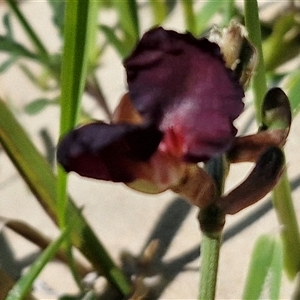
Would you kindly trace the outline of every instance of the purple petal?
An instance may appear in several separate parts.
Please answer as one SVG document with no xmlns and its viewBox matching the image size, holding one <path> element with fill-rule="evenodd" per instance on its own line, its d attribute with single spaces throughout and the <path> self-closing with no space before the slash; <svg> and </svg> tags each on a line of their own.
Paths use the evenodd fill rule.
<svg viewBox="0 0 300 300">
<path fill-rule="evenodd" d="M 243 90 L 233 72 L 226 68 L 218 46 L 205 39 L 198 40 L 189 34 L 180 34 L 173 31 L 168 31 L 161 28 L 155 28 L 145 34 L 130 57 L 125 60 L 124 64 L 127 71 L 129 94 L 135 107 L 144 118 L 158 124 L 159 128 L 163 131 L 173 130 L 175 134 L 179 134 L 184 137 L 182 148 L 184 158 L 189 161 L 201 161 L 224 152 L 229 148 L 234 139 L 236 132 L 232 122 L 243 111 L 243 104 L 242 99 L 244 95 Z"/>
<path fill-rule="evenodd" d="M 147 161 L 156 150 L 162 137 L 162 133 L 152 126 L 141 126 L 126 124 L 116 124 L 110 125 L 98 122 L 84 126 L 72 131 L 64 137 L 58 147 L 57 156 L 58 161 L 64 168 L 67 172 L 74 171 L 83 176 L 98 179 L 129 183 L 136 179 L 134 170 L 136 165 L 143 161 Z"/>
</svg>

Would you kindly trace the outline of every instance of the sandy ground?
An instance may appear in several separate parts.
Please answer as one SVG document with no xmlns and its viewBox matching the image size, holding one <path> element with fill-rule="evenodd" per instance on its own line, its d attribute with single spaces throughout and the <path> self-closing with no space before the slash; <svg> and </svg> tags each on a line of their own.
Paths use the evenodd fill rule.
<svg viewBox="0 0 300 300">
<path fill-rule="evenodd" d="M 120 263 L 120 254 L 125 251 L 138 256 L 152 238 L 160 238 L 162 247 L 160 271 L 163 265 L 165 287 L 159 299 L 195 299 L 198 291 L 199 244 L 201 239 L 196 219 L 197 209 L 189 206 L 169 191 L 155 197 L 135 192 L 120 184 L 111 184 L 83 178 L 73 174 L 70 177 L 69 192 L 78 205 L 83 207 L 83 212 L 99 237 L 117 262 Z M 270 197 L 234 216 L 228 217 L 225 229 L 224 243 L 221 251 L 217 299 L 240 299 L 246 276 L 249 260 L 249 255 L 257 238 L 263 234 L 279 235 L 281 229 L 277 222 L 275 213 L 270 204 Z M 24 220 L 50 237 L 55 238 L 58 232 L 32 195 L 3 151 L 0 154 L 0 216 Z M 54 140 L 57 140 L 59 112 L 58 107 L 50 107 L 36 116 L 28 116 L 23 111 L 24 105 L 34 99 L 43 95 L 14 67 L 0 77 L 0 94 L 14 110 L 19 120 L 41 151 L 45 152 L 39 130 L 46 129 Z M 27 241 L 8 230 L 3 228 L 0 237 L 0 265 L 16 279 L 19 275 L 38 254 L 38 249 Z M 36 294 L 40 299 L 54 299 L 59 295 L 65 293 L 75 294 L 77 290 L 68 270 L 62 263 L 54 262 L 47 266 L 35 284 Z M 113 51 L 107 51 L 104 56 L 99 76 L 111 108 L 115 106 L 120 96 L 125 90 L 123 69 L 120 60 Z M 44 1 L 31 1 L 22 7 L 50 51 L 56 51 L 59 47 L 59 40 L 51 24 L 49 11 Z M 294 202 L 298 216 L 300 209 L 300 174 L 299 169 L 300 163 L 299 140 L 300 119 L 298 116 L 293 125 L 286 148 L 288 173 L 293 183 Z M 240 182 L 249 169 L 249 165 L 240 165 L 232 168 L 228 181 L 228 189 Z M 170 17 L 168 28 L 182 29 L 182 21 L 178 13 Z M 289 299 L 293 290 L 292 285 L 284 278 L 281 299 Z M 242 130 L 253 113 L 251 106 L 237 122 L 238 126 Z M 22 31 L 15 24 L 16 34 L 19 40 L 29 44 Z M 95 102 L 85 98 L 86 106 L 90 112 L 97 109 Z M 154 283 L 161 279 L 158 274 L 148 279 Z M 103 114 L 98 110 L 94 117 L 102 118 Z M 255 132 L 255 123 L 247 131 Z"/>
</svg>

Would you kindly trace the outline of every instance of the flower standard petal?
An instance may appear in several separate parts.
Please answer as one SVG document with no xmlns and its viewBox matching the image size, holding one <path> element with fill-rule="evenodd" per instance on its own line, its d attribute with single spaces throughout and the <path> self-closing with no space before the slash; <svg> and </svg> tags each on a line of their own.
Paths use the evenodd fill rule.
<svg viewBox="0 0 300 300">
<path fill-rule="evenodd" d="M 165 132 L 169 130 L 174 131 L 175 135 L 184 137 L 182 145 L 183 158 L 188 161 L 202 161 L 226 151 L 233 141 L 236 131 L 232 123 L 243 110 L 243 104 L 242 99 L 244 95 L 243 91 L 232 71 L 226 68 L 219 47 L 205 39 L 199 40 L 188 34 L 180 34 L 173 31 L 168 31 L 161 28 L 155 28 L 145 34 L 130 57 L 125 60 L 124 64 L 127 71 L 129 94 L 135 107 L 146 120 L 157 123 L 161 131 Z"/>
</svg>

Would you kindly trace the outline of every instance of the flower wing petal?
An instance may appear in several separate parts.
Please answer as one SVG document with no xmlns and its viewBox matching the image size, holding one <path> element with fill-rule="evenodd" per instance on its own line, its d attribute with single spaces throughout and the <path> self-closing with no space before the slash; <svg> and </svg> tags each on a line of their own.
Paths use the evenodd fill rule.
<svg viewBox="0 0 300 300">
<path fill-rule="evenodd" d="M 135 169 L 138 164 L 148 160 L 156 150 L 163 134 L 153 126 L 147 125 L 140 126 L 128 124 L 107 124 L 98 122 L 86 125 L 72 131 L 63 138 L 58 147 L 57 156 L 58 160 L 67 172 L 74 171 L 83 176 L 92 178 L 127 183 L 136 180 Z"/>
</svg>

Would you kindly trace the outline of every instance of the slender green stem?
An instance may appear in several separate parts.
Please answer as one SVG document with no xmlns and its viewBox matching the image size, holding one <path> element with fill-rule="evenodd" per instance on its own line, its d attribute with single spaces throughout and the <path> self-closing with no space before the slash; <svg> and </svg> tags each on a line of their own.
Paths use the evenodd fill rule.
<svg viewBox="0 0 300 300">
<path fill-rule="evenodd" d="M 245 0 L 244 4 L 245 6 L 245 24 L 248 31 L 249 37 L 250 40 L 257 50 L 258 52 L 258 61 L 255 73 L 253 77 L 252 82 L 254 96 L 254 100 L 256 111 L 256 118 L 258 123 L 260 124 L 262 120 L 261 109 L 263 99 L 267 89 L 267 86 L 265 74 L 265 70 L 261 38 L 261 31 L 258 10 L 258 5 L 256 0 Z"/>
<path fill-rule="evenodd" d="M 300 234 L 294 207 L 292 201 L 290 185 L 286 171 L 285 171 L 280 182 L 274 190 L 273 195 L 273 204 L 276 210 L 276 213 L 280 223 L 283 226 L 282 235 L 284 251 L 284 259 L 286 271 L 289 277 L 293 278 L 300 271 Z M 256 115 L 258 123 L 261 123 L 262 117 L 261 112 L 262 100 L 267 88 L 261 39 L 260 24 L 258 16 L 258 6 L 256 0 L 245 0 L 245 21 L 250 40 L 258 50 L 259 60 L 254 78 L 253 79 L 253 89 L 255 96 L 255 101 Z"/>
<path fill-rule="evenodd" d="M 221 242 L 221 235 L 214 238 L 208 236 L 204 234 L 201 245 L 202 262 L 201 267 L 200 288 L 198 299 L 201 300 L 211 300 L 215 299 L 215 295 L 217 278 L 217 274 L 219 258 L 219 254 Z"/>
<path fill-rule="evenodd" d="M 27 20 L 19 8 L 17 2 L 14 0 L 7 0 L 7 2 L 19 21 L 30 40 L 36 49 L 43 60 L 46 64 L 49 64 L 50 58 L 50 56 L 46 48 Z"/>
<path fill-rule="evenodd" d="M 203 234 L 201 245 L 201 265 L 199 270 L 200 276 L 199 294 L 198 297 L 199 300 L 213 300 L 215 296 L 217 279 L 219 257 L 221 242 L 222 232 L 225 221 L 225 216 L 222 211 L 221 211 L 212 205 L 212 206 L 200 210 L 198 218 Z M 219 196 L 223 193 L 225 180 L 228 172 L 228 167 L 226 159 L 223 156 L 218 158 L 212 159 L 205 165 L 205 169 L 214 180 L 216 187 L 216 196 Z"/>
</svg>

